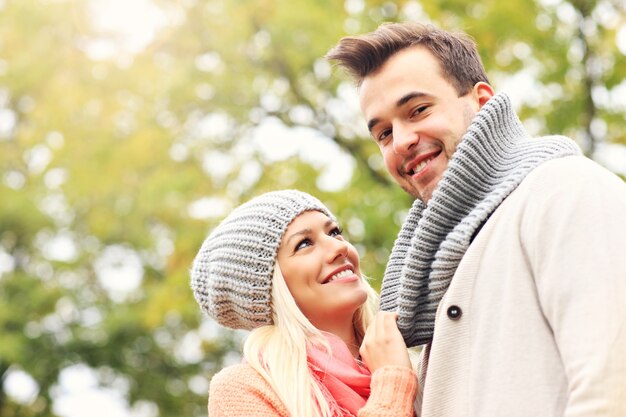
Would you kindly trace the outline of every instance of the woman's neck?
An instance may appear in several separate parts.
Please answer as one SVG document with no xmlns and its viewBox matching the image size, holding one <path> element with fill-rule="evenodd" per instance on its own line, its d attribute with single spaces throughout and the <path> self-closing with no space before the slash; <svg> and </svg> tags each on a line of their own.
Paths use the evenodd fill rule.
<svg viewBox="0 0 626 417">
<path fill-rule="evenodd" d="M 359 350 L 360 346 L 353 323 L 350 321 L 348 325 L 339 326 L 339 325 L 328 328 L 319 329 L 331 333 L 341 339 L 346 345 L 354 357 L 357 358 L 359 357 Z"/>
</svg>

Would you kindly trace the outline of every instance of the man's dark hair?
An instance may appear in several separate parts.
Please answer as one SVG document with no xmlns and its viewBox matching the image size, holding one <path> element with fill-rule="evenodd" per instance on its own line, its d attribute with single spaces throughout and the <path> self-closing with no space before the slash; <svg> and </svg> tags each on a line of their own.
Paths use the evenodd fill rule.
<svg viewBox="0 0 626 417">
<path fill-rule="evenodd" d="M 460 96 L 467 94 L 477 82 L 489 82 L 474 41 L 467 34 L 449 32 L 430 25 L 407 22 L 405 23 L 385 23 L 381 25 L 373 32 L 367 34 L 342 38 L 337 45 L 326 54 L 326 58 L 331 61 L 335 61 L 351 75 L 359 87 L 366 77 L 378 71 L 393 54 L 407 48 L 420 45 L 430 51 L 440 62 L 443 77 L 452 84 Z"/>
</svg>

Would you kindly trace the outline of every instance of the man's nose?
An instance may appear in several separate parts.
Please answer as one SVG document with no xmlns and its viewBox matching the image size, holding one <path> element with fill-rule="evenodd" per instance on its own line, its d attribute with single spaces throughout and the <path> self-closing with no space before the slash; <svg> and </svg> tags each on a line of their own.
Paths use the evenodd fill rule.
<svg viewBox="0 0 626 417">
<path fill-rule="evenodd" d="M 419 135 L 415 128 L 411 124 L 403 123 L 398 123 L 393 126 L 393 148 L 395 153 L 400 155 L 406 154 L 411 151 L 413 147 L 419 143 Z"/>
</svg>

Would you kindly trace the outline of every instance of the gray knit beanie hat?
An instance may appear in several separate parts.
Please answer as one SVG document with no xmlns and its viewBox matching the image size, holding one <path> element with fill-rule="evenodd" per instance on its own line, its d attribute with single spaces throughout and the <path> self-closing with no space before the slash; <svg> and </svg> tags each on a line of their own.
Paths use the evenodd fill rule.
<svg viewBox="0 0 626 417">
<path fill-rule="evenodd" d="M 250 330 L 260 326 L 273 323 L 270 303 L 273 273 L 278 249 L 283 235 L 290 223 L 301 213 L 312 210 L 319 211 L 334 219 L 329 209 L 316 198 L 306 193 L 295 190 L 280 190 L 266 193 L 252 199 L 233 210 L 210 234 L 204 242 L 194 260 L 191 272 L 191 285 L 195 298 L 200 305 L 201 309 L 221 325 L 235 329 Z"/>
</svg>

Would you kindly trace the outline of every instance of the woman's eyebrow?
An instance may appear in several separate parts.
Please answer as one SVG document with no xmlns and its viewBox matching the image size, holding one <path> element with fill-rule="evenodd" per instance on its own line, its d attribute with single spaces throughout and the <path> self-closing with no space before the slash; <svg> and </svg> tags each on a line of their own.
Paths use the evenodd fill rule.
<svg viewBox="0 0 626 417">
<path fill-rule="evenodd" d="M 312 229 L 308 228 L 307 228 L 300 230 L 291 234 L 287 239 L 285 243 L 286 244 L 288 244 L 290 240 L 297 236 L 304 236 L 308 235 L 312 233 Z M 325 228 L 336 223 L 334 220 L 330 219 L 324 223 L 324 228 Z"/>
<path fill-rule="evenodd" d="M 288 237 L 286 242 L 284 243 L 288 244 L 290 240 L 291 240 L 295 237 L 300 236 L 304 236 L 308 235 L 312 233 L 312 231 L 310 228 L 306 228 L 299 231 L 295 232 Z"/>
</svg>

